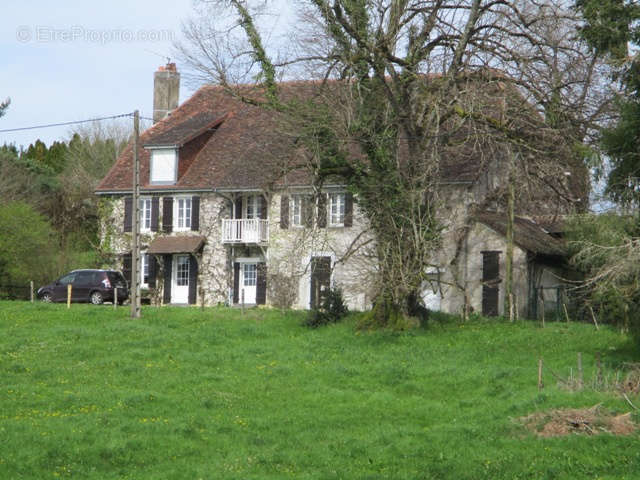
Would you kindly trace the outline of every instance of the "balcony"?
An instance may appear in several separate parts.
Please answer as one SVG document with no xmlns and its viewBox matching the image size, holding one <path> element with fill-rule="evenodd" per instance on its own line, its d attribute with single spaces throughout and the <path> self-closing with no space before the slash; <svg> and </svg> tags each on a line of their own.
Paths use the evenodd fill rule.
<svg viewBox="0 0 640 480">
<path fill-rule="evenodd" d="M 269 233 L 269 229 L 268 220 L 256 219 L 222 219 L 222 242 L 236 244 L 263 244 L 268 243 Z"/>
</svg>

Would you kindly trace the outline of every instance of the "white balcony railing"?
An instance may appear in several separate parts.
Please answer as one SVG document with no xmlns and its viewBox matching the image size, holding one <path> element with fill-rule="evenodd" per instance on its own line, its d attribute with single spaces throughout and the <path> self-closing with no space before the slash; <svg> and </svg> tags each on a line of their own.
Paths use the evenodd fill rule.
<svg viewBox="0 0 640 480">
<path fill-rule="evenodd" d="M 222 243 L 268 243 L 269 232 L 268 220 L 254 219 L 222 219 Z"/>
</svg>

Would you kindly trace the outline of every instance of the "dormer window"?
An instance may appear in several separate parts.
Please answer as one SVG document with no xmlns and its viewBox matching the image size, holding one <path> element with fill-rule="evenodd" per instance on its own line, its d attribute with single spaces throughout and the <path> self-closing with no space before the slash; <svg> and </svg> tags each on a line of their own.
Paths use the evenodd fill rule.
<svg viewBox="0 0 640 480">
<path fill-rule="evenodd" d="M 178 156 L 176 148 L 155 148 L 151 150 L 150 171 L 150 184 L 175 184 L 177 180 L 177 176 Z"/>
</svg>

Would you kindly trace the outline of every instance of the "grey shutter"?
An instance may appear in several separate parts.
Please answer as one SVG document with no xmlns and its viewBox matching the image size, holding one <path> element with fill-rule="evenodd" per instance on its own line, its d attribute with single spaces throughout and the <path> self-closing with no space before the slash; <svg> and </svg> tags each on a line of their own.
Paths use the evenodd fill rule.
<svg viewBox="0 0 640 480">
<path fill-rule="evenodd" d="M 326 228 L 327 224 L 327 194 L 320 193 L 317 199 L 318 214 L 317 223 L 318 228 Z"/>
<path fill-rule="evenodd" d="M 256 304 L 260 305 L 264 305 L 266 302 L 267 273 L 267 267 L 265 262 L 261 262 L 257 264 L 256 294 Z"/>
<path fill-rule="evenodd" d="M 126 197 L 124 200 L 124 232 L 132 232 L 132 197 Z"/>
<path fill-rule="evenodd" d="M 189 283 L 188 304 L 196 304 L 197 292 L 198 265 L 197 259 L 192 254 L 189 258 L 190 262 L 189 267 Z"/>
<path fill-rule="evenodd" d="M 281 195 L 280 216 L 280 229 L 287 229 L 289 226 L 289 197 L 285 195 Z"/>
<path fill-rule="evenodd" d="M 197 196 L 192 197 L 191 212 L 191 230 L 196 231 L 200 229 L 199 222 L 200 199 L 201 198 Z"/>
<path fill-rule="evenodd" d="M 242 217 L 242 197 L 240 196 L 236 198 L 234 206 L 235 207 L 234 218 L 237 219 L 241 219 Z"/>
<path fill-rule="evenodd" d="M 172 268 L 172 255 L 168 255 L 163 255 L 164 276 L 163 293 L 163 300 L 164 304 L 171 304 L 171 290 Z"/>
<path fill-rule="evenodd" d="M 163 226 L 163 230 L 166 234 L 172 232 L 173 216 L 173 197 L 163 197 L 163 220 L 162 222 Z"/>
<path fill-rule="evenodd" d="M 132 257 L 131 253 L 123 254 L 123 275 L 128 283 L 129 287 L 131 287 L 133 283 L 132 280 Z"/>
<path fill-rule="evenodd" d="M 351 227 L 353 224 L 353 195 L 348 191 L 345 195 L 345 206 L 344 227 Z"/>
<path fill-rule="evenodd" d="M 152 197 L 151 212 L 151 231 L 156 232 L 158 231 L 159 223 L 159 197 L 155 196 L 156 197 Z"/>
<path fill-rule="evenodd" d="M 239 301 L 239 282 L 240 264 L 236 262 L 234 264 L 233 293 L 233 303 L 238 305 Z"/>
<path fill-rule="evenodd" d="M 148 282 L 149 288 L 156 288 L 156 282 L 157 270 L 158 264 L 156 256 L 148 253 L 148 259 L 149 263 L 148 270 Z"/>
</svg>

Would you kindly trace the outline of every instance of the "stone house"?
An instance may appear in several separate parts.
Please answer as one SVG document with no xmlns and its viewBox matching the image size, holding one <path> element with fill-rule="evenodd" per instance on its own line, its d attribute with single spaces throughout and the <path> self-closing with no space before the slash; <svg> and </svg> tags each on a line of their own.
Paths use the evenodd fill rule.
<svg viewBox="0 0 640 480">
<path fill-rule="evenodd" d="M 216 86 L 203 86 L 178 107 L 179 74 L 172 63 L 155 73 L 154 98 L 154 125 L 141 134 L 138 151 L 141 168 L 140 226 L 142 247 L 141 286 L 149 289 L 156 304 L 231 304 L 292 306 L 296 308 L 314 308 L 327 288 L 340 286 L 350 309 L 368 309 L 372 303 L 376 267 L 372 254 L 373 239 L 367 228 L 367 222 L 350 192 L 337 180 L 324 184 L 319 192 L 304 172 L 289 167 L 298 153 L 275 127 L 272 114 L 232 97 Z M 422 297 L 429 308 L 458 313 L 465 307 L 490 315 L 502 314 L 505 240 L 505 215 L 474 208 L 496 181 L 499 165 L 488 166 L 486 172 L 471 164 L 445 169 L 441 183 L 446 213 L 441 251 L 435 253 Z M 557 284 L 562 276 L 564 249 L 561 241 L 531 218 L 517 217 L 514 232 L 514 290 L 521 315 L 529 313 L 532 293 L 537 286 Z M 101 232 L 103 248 L 111 251 L 118 266 L 131 278 L 130 248 L 132 217 L 132 145 L 128 146 L 96 189 L 101 199 Z M 304 81 L 289 88 L 304 88 Z"/>
</svg>

